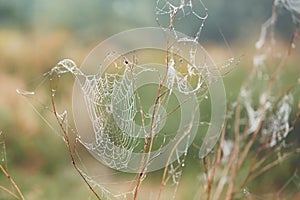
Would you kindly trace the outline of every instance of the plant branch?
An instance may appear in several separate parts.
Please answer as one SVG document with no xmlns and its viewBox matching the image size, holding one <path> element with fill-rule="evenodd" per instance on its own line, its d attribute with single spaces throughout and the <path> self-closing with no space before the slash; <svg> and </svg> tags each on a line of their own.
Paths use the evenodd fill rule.
<svg viewBox="0 0 300 200">
<path fill-rule="evenodd" d="M 102 200 L 101 199 L 100 197 L 92 187 L 81 171 L 77 165 L 71 145 L 71 143 L 66 129 L 64 128 L 63 123 L 59 118 L 57 113 L 55 103 L 53 91 L 54 87 L 53 89 L 52 79 L 50 79 L 50 83 L 51 101 L 52 107 L 55 118 L 61 129 L 63 133 L 63 137 L 66 143 L 67 148 L 72 162 L 72 164 L 75 169 L 79 174 L 89 188 L 92 192 L 97 198 L 98 200 Z"/>
<path fill-rule="evenodd" d="M 7 171 L 7 170 L 4 169 L 2 165 L 0 165 L 0 169 L 3 173 L 8 179 L 12 185 L 16 190 L 18 194 L 19 198 L 19 199 L 24 200 L 25 200 L 25 199 L 21 191 L 13 179 Z"/>
<path fill-rule="evenodd" d="M 10 190 L 5 187 L 1 185 L 0 184 L 0 189 L 6 192 L 14 197 L 14 198 L 19 199 L 19 197 Z"/>
</svg>

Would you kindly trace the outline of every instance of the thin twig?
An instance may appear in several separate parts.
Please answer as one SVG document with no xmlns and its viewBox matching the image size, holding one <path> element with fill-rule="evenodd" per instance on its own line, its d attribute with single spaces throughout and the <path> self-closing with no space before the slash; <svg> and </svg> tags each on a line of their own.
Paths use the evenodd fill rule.
<svg viewBox="0 0 300 200">
<path fill-rule="evenodd" d="M 157 199 L 159 200 L 161 197 L 162 192 L 164 189 L 164 187 L 166 182 L 165 181 L 168 167 L 169 163 L 170 165 L 171 159 L 175 151 L 178 146 L 182 141 L 190 132 L 193 126 L 194 114 L 192 117 L 192 120 L 187 129 L 183 134 L 178 140 L 172 149 L 168 158 L 167 162 L 166 162 L 163 174 L 159 192 L 158 197 Z"/>
<path fill-rule="evenodd" d="M 233 164 L 231 169 L 231 173 L 230 182 L 229 182 L 227 191 L 226 196 L 226 200 L 228 200 L 232 199 L 233 195 L 234 183 L 234 181 L 238 172 L 238 162 L 240 143 L 239 145 L 240 136 L 239 138 L 240 130 L 240 114 L 241 112 L 240 108 L 240 104 L 236 107 L 235 118 L 234 130 L 235 138 L 235 142 L 234 147 L 231 153 L 229 154 L 236 160 Z"/>
<path fill-rule="evenodd" d="M 5 187 L 1 185 L 0 184 L 0 189 L 6 192 L 11 195 L 17 199 L 19 199 L 19 197 L 10 190 Z"/>
<path fill-rule="evenodd" d="M 143 173 L 145 154 L 147 147 L 147 133 L 145 127 L 145 122 L 143 109 L 140 96 L 136 86 L 136 80 L 133 73 L 133 66 L 134 68 L 137 64 L 135 58 L 134 60 L 131 67 L 131 73 L 133 81 L 133 86 L 136 92 L 137 100 L 138 100 L 139 110 L 141 117 L 142 126 L 144 131 L 144 145 L 142 157 L 140 163 L 140 170 L 139 168 L 140 173 L 138 176 L 136 185 L 134 189 L 134 199 L 136 199 L 137 198 L 138 190 L 140 186 L 143 175 Z"/>
<path fill-rule="evenodd" d="M 67 148 L 69 152 L 70 157 L 72 162 L 72 164 L 75 169 L 79 174 L 84 181 L 92 192 L 97 198 L 98 200 L 102 200 L 101 199 L 100 197 L 92 187 L 88 181 L 82 173 L 78 166 L 77 166 L 71 145 L 71 143 L 68 135 L 66 130 L 63 125 L 63 124 L 59 118 L 57 113 L 56 110 L 55 102 L 53 93 L 53 89 L 57 89 L 52 87 L 52 79 L 50 79 L 50 86 L 51 102 L 54 115 L 56 120 L 59 125 L 61 130 L 62 130 L 64 139 L 66 143 Z"/>
<path fill-rule="evenodd" d="M 207 195 L 206 199 L 209 200 L 211 196 L 211 191 L 213 184 L 215 176 L 216 171 L 219 166 L 221 162 L 222 152 L 222 147 L 224 143 L 225 135 L 226 131 L 226 127 L 227 121 L 225 121 L 223 129 L 221 135 L 219 146 L 217 150 L 217 154 L 214 161 L 211 172 L 210 174 L 206 168 L 207 174 L 207 181 L 206 185 Z"/>
<path fill-rule="evenodd" d="M 11 183 L 12 185 L 16 190 L 20 199 L 25 200 L 25 199 L 21 191 L 13 179 L 8 172 L 4 169 L 2 165 L 0 165 L 0 169 L 3 173 L 8 179 Z"/>
<path fill-rule="evenodd" d="M 134 192 L 134 198 L 132 199 L 136 200 L 138 193 L 139 188 L 143 177 L 149 162 L 152 149 L 153 145 L 154 137 L 154 127 L 156 126 L 155 119 L 156 114 L 157 110 L 157 106 L 159 105 L 159 101 L 161 97 L 163 86 L 167 78 L 167 76 L 169 68 L 169 48 L 168 50 L 169 41 L 167 41 L 166 58 L 166 69 L 163 78 L 160 83 L 158 88 L 156 97 L 153 109 L 150 125 L 150 130 L 149 137 L 145 136 L 145 141 L 143 149 L 143 154 L 146 154 L 148 148 L 148 155 L 144 167 L 143 164 L 145 163 L 141 162 L 140 168 L 142 168 L 142 169 L 139 174 L 137 179 L 137 183 Z M 142 161 L 144 161 L 144 155 L 142 158 Z"/>
<path fill-rule="evenodd" d="M 256 153 L 253 158 L 251 162 L 250 167 L 247 174 L 245 178 L 242 182 L 241 187 L 242 189 L 245 186 L 249 179 L 249 178 L 255 169 L 259 168 L 269 157 L 272 152 L 273 151 L 268 152 L 265 156 L 258 161 L 257 160 L 257 159 L 260 154 L 260 153 L 264 151 L 266 146 L 268 142 L 267 140 L 260 148 Z"/>
<path fill-rule="evenodd" d="M 250 150 L 262 126 L 262 122 L 264 121 L 260 120 L 259 124 L 256 129 L 252 135 L 252 136 L 249 141 L 246 145 L 246 146 L 239 160 L 239 163 L 237 169 L 240 169 L 241 167 L 241 166 L 249 153 Z"/>
<path fill-rule="evenodd" d="M 249 180 L 250 181 L 254 179 L 270 169 L 281 163 L 283 161 L 289 158 L 294 154 L 296 153 L 296 154 L 300 153 L 300 149 L 295 149 L 297 150 L 289 153 L 286 153 L 286 154 L 282 156 L 283 157 L 272 162 L 260 169 L 257 173 L 252 176 Z"/>
</svg>

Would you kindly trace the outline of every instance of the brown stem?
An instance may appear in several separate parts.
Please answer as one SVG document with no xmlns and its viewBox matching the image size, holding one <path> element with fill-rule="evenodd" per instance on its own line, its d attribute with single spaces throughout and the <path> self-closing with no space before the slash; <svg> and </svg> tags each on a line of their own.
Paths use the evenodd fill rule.
<svg viewBox="0 0 300 200">
<path fill-rule="evenodd" d="M 170 164 L 171 160 L 172 157 L 175 151 L 178 146 L 182 141 L 190 132 L 191 128 L 192 130 L 193 125 L 194 115 L 192 119 L 192 120 L 187 129 L 184 133 L 178 140 L 172 149 L 169 156 L 165 166 L 163 174 L 161 183 L 160 188 L 160 190 L 158 196 L 158 200 L 160 199 L 162 192 L 164 188 L 166 182 L 165 181 L 167 173 L 168 165 Z"/>
<path fill-rule="evenodd" d="M 148 154 L 147 159 L 144 166 L 144 156 L 142 157 L 142 161 L 140 166 L 142 170 L 141 170 L 137 180 L 137 183 L 134 192 L 134 198 L 132 199 L 136 200 L 138 193 L 139 188 L 141 183 L 141 181 L 146 169 L 149 162 L 152 149 L 153 145 L 154 135 L 154 127 L 156 126 L 155 121 L 155 117 L 160 98 L 161 98 L 163 85 L 166 80 L 169 67 L 169 52 L 168 47 L 169 43 L 167 40 L 166 59 L 166 70 L 163 78 L 161 82 L 160 83 L 157 93 L 153 109 L 150 126 L 150 130 L 149 137 L 146 137 L 145 135 L 145 141 L 143 149 L 143 155 L 147 153 L 147 148 L 148 150 Z"/>
<path fill-rule="evenodd" d="M 6 192 L 14 197 L 14 198 L 19 199 L 19 197 L 10 190 L 5 187 L 1 185 L 0 184 L 0 189 Z"/>
<path fill-rule="evenodd" d="M 208 171 L 206 168 L 207 172 L 207 182 L 206 186 L 207 190 L 207 195 L 206 199 L 209 200 L 211 196 L 211 194 L 212 187 L 214 180 L 216 171 L 221 161 L 222 149 L 223 144 L 224 142 L 226 130 L 226 123 L 228 122 L 225 122 L 224 125 L 221 135 L 220 142 L 217 153 L 216 157 L 213 164 L 211 173 L 208 173 Z"/>
<path fill-rule="evenodd" d="M 291 152 L 284 155 L 283 156 L 281 159 L 278 159 L 272 162 L 265 166 L 261 169 L 248 180 L 252 180 L 259 176 L 273 167 L 279 164 L 283 161 L 289 158 L 294 154 L 300 153 L 300 149 L 297 149 L 293 152 Z"/>
<path fill-rule="evenodd" d="M 66 143 L 67 147 L 72 163 L 72 164 L 75 169 L 79 174 L 89 188 L 92 192 L 97 198 L 98 200 L 102 200 L 101 199 L 100 197 L 92 187 L 81 171 L 77 165 L 73 152 L 71 145 L 71 143 L 68 135 L 66 130 L 63 125 L 63 124 L 59 118 L 57 112 L 56 113 L 56 108 L 54 98 L 54 96 L 52 92 L 53 90 L 51 89 L 57 89 L 52 87 L 52 78 L 50 81 L 50 86 L 52 109 L 56 120 L 59 125 L 61 130 L 62 130 L 64 139 Z"/>
<path fill-rule="evenodd" d="M 240 123 L 240 115 L 241 111 L 240 109 L 240 105 L 238 105 L 236 109 L 235 116 L 234 132 L 235 136 L 235 142 L 234 147 L 230 155 L 236 160 L 233 164 L 231 169 L 231 173 L 230 182 L 229 182 L 227 191 L 225 200 L 229 200 L 232 199 L 234 186 L 234 181 L 238 171 L 238 159 L 239 151 L 240 143 L 239 145 Z"/>
<path fill-rule="evenodd" d="M 25 199 L 21 191 L 13 179 L 8 172 L 4 169 L 2 165 L 0 165 L 0 169 L 3 173 L 8 179 L 11 183 L 12 185 L 16 190 L 20 199 L 25 200 Z"/>
</svg>

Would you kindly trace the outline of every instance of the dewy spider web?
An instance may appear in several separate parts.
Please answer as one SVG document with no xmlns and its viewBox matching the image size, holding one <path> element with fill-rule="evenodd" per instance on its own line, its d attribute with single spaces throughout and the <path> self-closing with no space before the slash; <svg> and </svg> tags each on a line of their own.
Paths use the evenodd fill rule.
<svg viewBox="0 0 300 200">
<path fill-rule="evenodd" d="M 257 49 L 261 49 L 265 43 L 267 38 L 268 38 L 268 34 L 272 34 L 270 38 L 273 43 L 275 42 L 274 33 L 272 29 L 270 32 L 270 29 L 274 28 L 275 24 L 279 17 L 282 10 L 286 9 L 290 14 L 292 17 L 293 22 L 299 30 L 300 22 L 300 1 L 298 0 L 274 0 L 273 11 L 272 16 L 262 25 L 260 37 L 255 46 L 256 46 Z"/>
<path fill-rule="evenodd" d="M 295 24 L 298 26 L 300 25 L 300 1 L 298 0 L 276 0 L 275 3 L 276 6 L 282 6 L 289 11 L 292 16 L 293 22 Z"/>
<path fill-rule="evenodd" d="M 168 46 L 168 63 L 169 70 L 165 71 L 166 61 L 165 47 L 160 47 L 167 35 L 159 29 L 148 28 L 121 34 L 113 39 L 119 42 L 118 38 L 123 36 L 122 41 L 134 33 L 140 35 L 150 34 L 157 40 L 136 45 L 127 53 L 127 49 L 118 49 L 119 54 L 115 53 L 117 50 L 103 52 L 102 44 L 94 50 L 83 65 L 88 67 L 80 69 L 70 60 L 64 60 L 51 70 L 51 74 L 56 73 L 60 75 L 69 72 L 74 75 L 76 82 L 73 94 L 74 116 L 79 135 L 78 139 L 95 158 L 108 167 L 127 172 L 139 172 L 141 165 L 147 169 L 142 172 L 152 171 L 162 168 L 170 164 L 170 170 L 164 180 L 164 184 L 170 184 L 175 186 L 175 191 L 178 186 L 188 149 L 200 125 L 198 99 L 204 99 L 205 91 L 209 91 L 212 100 L 218 100 L 224 98 L 224 89 L 217 70 L 204 50 L 198 47 L 197 51 L 189 51 L 191 44 L 194 50 L 197 45 L 186 42 L 177 43 L 176 40 L 172 41 L 172 47 Z M 203 139 L 204 143 L 203 149 L 200 155 L 204 155 L 209 152 L 218 138 L 224 118 L 224 107 L 225 103 L 212 102 L 213 106 L 218 113 L 212 114 L 212 119 L 214 126 L 210 126 L 208 135 Z M 157 87 L 161 82 L 163 86 L 162 97 L 158 103 L 156 112 L 154 113 L 154 105 L 146 105 L 143 95 L 143 87 L 150 85 L 156 85 L 153 91 L 157 91 Z M 150 159 L 142 164 L 140 155 L 147 155 L 142 149 L 144 139 L 148 137 L 152 127 L 155 133 L 154 139 L 156 146 L 150 154 Z M 95 58 L 105 62 L 90 75 L 82 72 L 91 70 L 89 66 L 95 66 Z M 176 116 L 181 118 L 176 129 L 164 128 L 166 124 L 176 120 Z M 154 121 L 153 126 L 141 123 L 136 123 L 138 114 L 146 121 L 147 119 Z M 100 181 L 98 185 L 103 193 L 113 197 L 114 192 L 108 194 L 104 183 Z M 91 127 L 87 128 L 86 121 L 82 118 L 89 118 Z M 95 184 L 89 173 L 85 173 L 88 180 Z M 124 192 L 124 196 L 132 195 L 127 188 Z M 127 180 L 134 184 L 134 179 Z M 159 132 L 165 132 L 161 136 Z M 86 110 L 86 117 L 83 111 Z M 96 50 L 101 48 L 101 52 Z"/>
<path fill-rule="evenodd" d="M 131 176 L 125 181 L 123 186 L 118 185 L 112 190 L 116 173 L 101 174 L 97 172 L 95 177 L 89 170 L 82 170 L 82 173 L 91 184 L 98 187 L 105 198 L 129 198 L 144 189 L 139 188 L 138 182 L 145 181 L 145 174 L 160 169 L 165 169 L 160 189 L 156 188 L 152 193 L 152 197 L 158 196 L 163 198 L 168 194 L 162 192 L 170 190 L 170 187 L 165 189 L 164 186 L 173 186 L 172 195 L 174 199 L 180 181 L 188 149 L 202 125 L 207 124 L 207 134 L 201 135 L 202 145 L 198 156 L 202 158 L 211 151 L 218 139 L 224 122 L 226 105 L 224 87 L 218 67 L 214 65 L 206 51 L 197 43 L 207 15 L 207 10 L 201 1 L 162 1 L 158 0 L 156 9 L 157 19 L 162 29 L 154 28 L 137 29 L 119 34 L 108 39 L 95 48 L 86 59 L 79 69 L 73 61 L 67 59 L 62 61 L 47 74 L 59 77 L 66 73 L 71 73 L 76 79 L 73 92 L 73 113 L 78 133 L 77 140 L 99 161 L 105 166 L 123 172 L 140 173 L 140 179 Z M 188 36 L 175 31 L 177 23 L 191 16 L 195 16 L 191 20 L 197 24 L 197 30 Z M 205 123 L 201 121 L 199 105 L 204 99 L 208 99 L 207 93 L 209 93 L 211 106 L 210 122 Z M 170 17 L 168 25 L 160 22 L 159 15 L 166 15 Z M 66 112 L 60 119 L 65 122 Z M 202 8 L 204 12 L 204 17 L 200 13 Z"/>
<path fill-rule="evenodd" d="M 204 26 L 205 21 L 208 17 L 208 13 L 207 9 L 201 0 L 157 0 L 155 12 L 157 17 L 156 19 L 158 23 L 164 30 L 173 32 L 177 39 L 192 40 L 196 42 L 198 41 L 199 37 Z M 180 38 L 176 35 L 176 31 L 179 31 L 189 36 L 189 38 L 186 37 Z M 192 23 L 194 28 L 192 31 L 183 25 L 186 23 Z"/>
<path fill-rule="evenodd" d="M 195 138 L 201 145 L 197 156 L 201 159 L 210 152 L 218 139 L 222 128 L 225 116 L 225 95 L 220 73 L 218 68 L 211 60 L 208 54 L 198 43 L 201 31 L 207 17 L 207 10 L 201 1 L 184 0 L 178 1 L 158 0 L 156 8 L 157 21 L 162 29 L 148 28 L 133 30 L 116 35 L 101 44 L 92 51 L 79 69 L 73 61 L 67 59 L 60 62 L 46 75 L 55 76 L 59 79 L 64 73 L 71 73 L 76 79 L 73 92 L 73 113 L 78 133 L 76 140 L 80 142 L 99 162 L 86 161 L 84 156 L 78 155 L 78 161 L 82 164 L 81 173 L 92 186 L 99 189 L 104 199 L 126 199 L 135 198 L 138 191 L 142 199 L 166 199 L 175 198 L 182 176 L 189 147 Z M 211 114 L 209 122 L 203 121 L 200 104 L 208 98 L 211 105 Z M 151 172 L 163 169 L 162 179 L 158 186 L 152 184 Z M 186 30 L 182 23 L 186 20 L 197 24 L 195 30 L 181 34 L 176 29 Z M 56 113 L 64 128 L 68 131 L 67 112 Z M 286 131 L 285 117 L 273 119 L 279 122 L 279 127 Z M 203 124 L 207 125 L 207 134 L 196 137 Z M 19 93 L 28 96 L 34 96 L 35 92 L 30 92 L 18 90 Z M 281 109 L 279 113 L 289 114 L 289 110 Z M 56 88 L 52 88 L 52 95 L 56 96 Z M 287 103 L 283 102 L 280 106 L 288 107 Z M 232 60 L 227 65 L 220 68 L 230 67 Z M 148 184 L 148 188 L 142 188 L 144 184 Z M 119 171 L 113 171 L 105 166 Z M 137 183 L 143 182 L 142 187 Z M 148 147 L 153 143 L 153 148 Z"/>
<path fill-rule="evenodd" d="M 191 45 L 187 43 L 173 43 L 173 47 L 168 49 L 168 71 L 165 70 L 165 47 L 155 46 L 162 44 L 165 34 L 158 29 L 148 28 L 123 33 L 115 37 L 125 39 L 132 34 L 142 35 L 147 34 L 154 36 L 157 44 L 149 43 L 146 39 L 146 44 L 137 44 L 131 49 L 139 49 L 143 46 L 144 50 L 136 50 L 126 53 L 127 49 L 119 51 L 125 51 L 125 53 L 117 54 L 107 53 L 112 56 L 102 65 L 100 70 L 96 76 L 92 76 L 86 77 L 84 82 L 80 83 L 79 90 L 82 90 L 85 103 L 88 107 L 87 111 L 93 127 L 94 137 L 97 144 L 93 143 L 88 144 L 84 142 L 85 146 L 89 148 L 94 156 L 101 161 L 104 154 L 109 159 L 116 158 L 114 151 L 104 153 L 102 148 L 106 148 L 107 143 L 111 150 L 117 148 L 124 147 L 128 154 L 119 157 L 132 157 L 127 165 L 117 166 L 112 162 L 109 166 L 115 169 L 130 172 L 136 172 L 140 169 L 136 168 L 141 160 L 140 155 L 146 152 L 140 152 L 143 139 L 150 137 L 150 131 L 158 133 L 162 130 L 166 132 L 164 136 L 155 135 L 155 139 L 160 140 L 159 144 L 161 145 L 158 150 L 152 152 L 150 157 L 151 163 L 143 162 L 144 167 L 151 171 L 164 167 L 166 164 L 164 160 L 170 156 L 171 148 L 181 136 L 173 135 L 176 132 L 163 129 L 165 123 L 171 122 L 167 120 L 176 114 L 176 110 L 180 111 L 180 118 L 177 133 L 183 133 L 189 123 L 194 123 L 190 114 L 197 115 L 198 96 L 204 91 L 211 88 L 218 79 L 217 70 L 210 61 L 208 56 L 203 49 L 198 49 L 197 54 L 192 54 L 184 49 Z M 156 104 L 158 105 L 153 104 L 156 97 L 151 97 L 153 100 L 152 105 L 148 106 L 144 102 L 140 100 L 140 94 L 143 94 L 143 88 L 148 85 L 159 85 L 163 86 L 162 97 Z M 180 154 L 172 156 L 172 162 L 177 159 L 183 153 L 187 151 L 187 146 L 189 146 L 197 131 L 198 116 L 194 117 L 195 123 L 188 136 L 181 144 L 177 144 L 177 150 Z M 94 62 L 94 58 L 98 58 L 100 54 L 98 50 L 103 48 L 97 47 L 92 53 L 84 64 L 84 66 L 96 66 L 88 62 Z M 211 136 L 211 141 L 207 141 L 207 148 L 203 150 L 203 154 L 207 153 L 215 141 L 217 135 Z M 200 63 L 196 65 L 191 63 L 191 55 L 198 58 L 194 61 Z M 157 61 L 149 60 L 149 58 L 144 58 L 145 55 L 156 57 Z M 78 93 L 74 92 L 73 97 L 76 107 L 78 107 L 76 101 Z M 140 125 L 137 125 L 137 114 L 142 118 Z M 150 127 L 143 123 L 147 118 L 150 119 Z M 218 132 L 219 127 L 212 127 L 212 132 Z M 81 128 L 80 120 L 76 120 L 77 128 Z M 130 142 L 126 139 L 122 138 L 123 134 L 127 137 L 131 137 Z M 127 141 L 133 146 L 128 149 Z M 132 55 L 136 60 L 129 59 Z M 121 142 L 126 142 L 125 147 Z M 75 122 L 77 112 L 75 110 Z M 104 142 L 103 137 L 105 138 L 105 143 L 98 144 Z M 155 113 L 154 112 L 155 106 L 157 106 Z M 220 107 L 220 111 L 225 110 Z M 185 145 L 186 140 L 189 145 Z M 158 90 L 155 86 L 154 91 Z M 169 144 L 165 146 L 164 142 Z M 173 100 L 177 99 L 178 103 Z M 173 107 L 168 106 L 173 104 Z"/>
<path fill-rule="evenodd" d="M 133 119 L 136 112 L 134 108 L 133 88 L 133 84 L 131 83 L 126 75 L 123 77 L 117 74 L 105 74 L 104 77 L 92 76 L 87 77 L 82 88 L 88 111 L 93 127 L 95 134 L 95 142 L 87 144 L 83 143 L 86 147 L 99 156 L 104 163 L 114 169 L 127 168 L 128 159 L 130 158 L 132 150 L 135 146 L 136 141 L 134 137 L 128 137 L 124 134 L 133 132 L 132 126 L 127 126 Z M 113 103 L 117 104 L 121 103 L 123 106 L 122 116 L 119 116 L 118 119 L 124 120 L 117 125 L 114 121 L 113 114 Z M 114 162 L 118 160 L 118 165 Z"/>
</svg>

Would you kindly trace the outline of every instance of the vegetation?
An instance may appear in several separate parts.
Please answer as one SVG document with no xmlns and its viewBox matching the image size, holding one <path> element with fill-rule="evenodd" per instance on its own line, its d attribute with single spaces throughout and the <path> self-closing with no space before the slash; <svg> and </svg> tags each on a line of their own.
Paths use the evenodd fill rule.
<svg viewBox="0 0 300 200">
<path fill-rule="evenodd" d="M 262 20 L 257 24 L 250 21 L 251 17 L 242 12 L 250 3 L 238 3 L 236 9 L 230 1 L 219 4 L 208 2 L 208 8 L 212 10 L 224 9 L 222 13 L 214 14 L 213 19 L 219 19 L 221 15 L 230 11 L 237 20 L 224 18 L 220 21 L 222 33 L 217 36 L 213 36 L 214 29 L 208 28 L 204 30 L 200 40 L 210 39 L 202 43 L 218 63 L 226 63 L 229 54 L 235 54 L 239 63 L 223 73 L 227 96 L 228 106 L 227 117 L 220 139 L 210 154 L 201 159 L 198 158 L 199 143 L 194 142 L 184 160 L 183 172 L 176 195 L 176 199 L 299 199 L 300 180 L 299 175 L 300 145 L 299 128 L 300 107 L 299 76 L 299 53 L 297 29 L 290 31 L 281 31 L 294 24 L 287 23 L 285 28 L 275 28 L 276 44 L 267 40 L 261 49 L 254 50 L 254 41 L 259 35 L 259 27 L 253 36 L 245 35 L 242 30 L 232 33 L 238 27 L 242 26 L 260 27 Z M 95 45 L 96 41 L 104 39 L 79 31 L 83 26 L 86 31 L 88 26 L 99 27 L 98 23 L 107 28 L 97 28 L 96 32 L 105 35 L 133 25 L 129 23 L 131 16 L 127 16 L 128 23 L 118 22 L 118 14 L 111 16 L 115 29 L 103 19 L 110 14 L 96 14 L 101 21 L 94 20 L 89 25 L 84 22 L 77 22 L 78 18 L 65 17 L 71 21 L 62 21 L 60 25 L 54 17 L 53 27 L 41 30 L 39 25 L 32 25 L 36 18 L 28 14 L 28 10 L 36 9 L 39 4 L 45 9 L 52 6 L 41 3 L 29 3 L 22 6 L 14 1 L 6 2 L 1 12 L 5 16 L 2 20 L 3 26 L 0 31 L 0 93 L 0 116 L 1 126 L 0 199 L 94 199 L 104 199 L 108 196 L 98 187 L 96 174 L 100 177 L 118 172 L 105 168 L 89 176 L 81 166 L 93 166 L 94 161 L 83 146 L 79 143 L 71 116 L 59 115 L 64 109 L 71 110 L 71 102 L 73 77 L 55 77 L 45 84 L 43 74 L 65 57 L 72 57 L 76 63 L 80 63 Z M 151 192 L 158 189 L 154 182 L 159 184 L 158 190 L 164 190 L 167 195 L 171 196 L 175 193 L 169 189 L 175 174 L 165 175 L 163 168 L 159 172 L 140 174 L 141 180 L 147 174 L 147 181 L 141 181 L 140 192 L 135 190 L 133 197 L 137 199 L 150 198 Z M 26 98 L 22 98 L 15 92 L 16 88 L 32 88 L 38 86 L 40 92 L 37 98 L 19 91 Z M 121 3 L 112 5 L 105 1 L 97 6 L 106 11 L 108 6 L 118 10 Z M 128 175 L 119 173 L 118 179 L 111 182 L 121 185 Z M 272 11 L 255 16 L 261 19 L 263 15 L 272 16 Z M 278 22 L 286 21 L 290 23 L 289 17 L 283 16 Z M 265 55 L 263 61 L 259 60 L 253 64 L 253 57 L 258 59 Z M 227 26 L 223 26 L 223 20 L 233 22 Z M 145 24 L 144 18 L 139 23 L 135 20 L 133 24 Z M 222 35 L 230 41 L 229 45 L 222 39 Z M 267 2 L 264 6 L 270 7 L 273 1 Z M 97 13 L 93 4 L 86 4 L 94 8 L 92 13 Z M 70 14 L 79 7 L 74 6 Z M 239 10 L 241 18 L 236 17 Z M 35 108 L 41 116 L 36 115 Z M 84 38 L 82 43 L 78 38 Z M 55 90 L 55 97 L 51 95 Z M 82 157 L 86 163 L 82 164 Z M 22 12 L 16 13 L 19 8 Z M 66 6 L 63 2 L 62 9 Z M 136 180 L 140 180 L 137 175 Z"/>
</svg>

